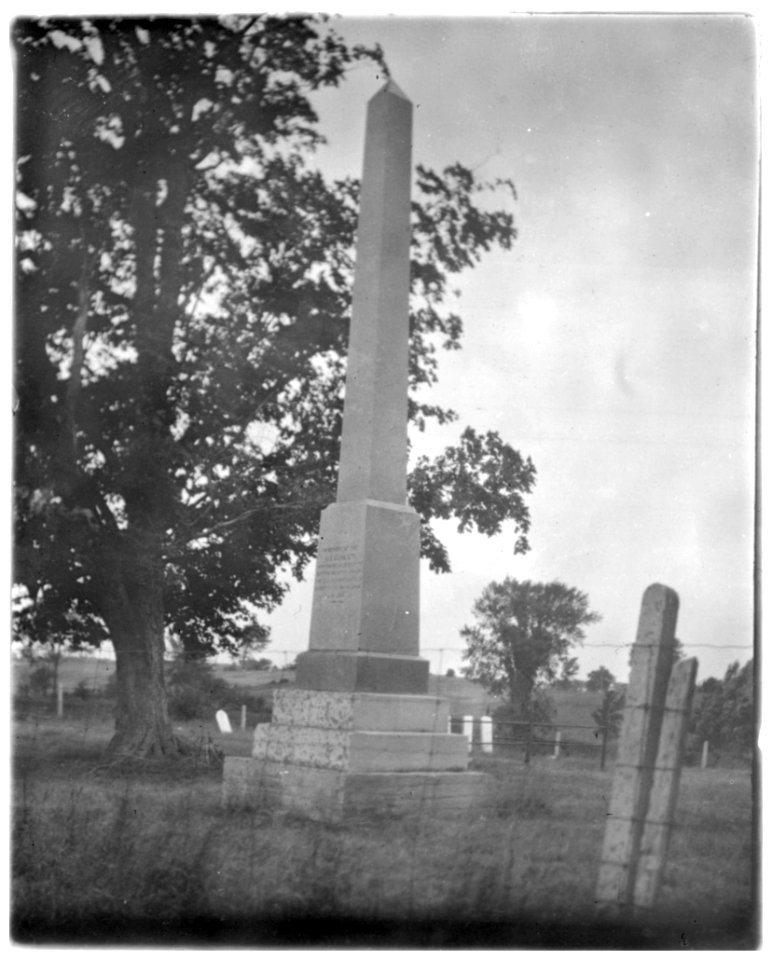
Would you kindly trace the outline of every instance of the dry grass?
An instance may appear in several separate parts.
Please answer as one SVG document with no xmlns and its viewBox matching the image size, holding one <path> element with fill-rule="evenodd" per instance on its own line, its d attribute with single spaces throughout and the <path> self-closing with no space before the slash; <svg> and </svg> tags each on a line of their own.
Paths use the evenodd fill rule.
<svg viewBox="0 0 772 960">
<path fill-rule="evenodd" d="M 22 942 L 222 945 L 241 944 L 396 946 L 671 946 L 752 946 L 752 792 L 748 771 L 685 771 L 663 894 L 666 905 L 650 926 L 611 931 L 593 924 L 593 900 L 611 776 L 576 760 L 487 764 L 497 777 L 498 803 L 492 814 L 463 822 L 443 822 L 428 811 L 409 819 L 354 822 L 335 828 L 272 811 L 226 813 L 220 807 L 220 773 L 188 762 L 172 768 L 157 765 L 105 766 L 102 750 L 110 731 L 105 723 L 91 728 L 51 720 L 17 725 L 13 870 L 14 934 Z M 222 742 L 230 752 L 245 752 L 249 736 L 239 733 Z"/>
</svg>

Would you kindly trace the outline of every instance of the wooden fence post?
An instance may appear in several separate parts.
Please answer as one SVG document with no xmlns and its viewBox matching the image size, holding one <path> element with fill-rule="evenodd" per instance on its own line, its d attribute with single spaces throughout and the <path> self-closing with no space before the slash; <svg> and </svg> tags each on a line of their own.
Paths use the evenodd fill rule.
<svg viewBox="0 0 772 960">
<path fill-rule="evenodd" d="M 600 769 L 604 771 L 607 752 L 607 747 L 609 735 L 609 729 L 606 723 L 602 728 L 602 741 L 601 748 Z"/>
<path fill-rule="evenodd" d="M 653 907 L 661 882 L 677 797 L 689 716 L 693 697 L 698 661 L 694 658 L 675 664 L 666 695 L 665 709 L 649 803 L 641 839 L 633 899 L 635 910 L 643 914 Z"/>
<path fill-rule="evenodd" d="M 708 765 L 709 755 L 709 740 L 704 740 L 702 746 L 701 765 L 701 769 L 706 769 Z"/>
<path fill-rule="evenodd" d="M 597 913 L 610 918 L 626 917 L 631 910 L 639 849 L 654 773 L 669 677 L 672 665 L 675 633 L 679 601 L 675 591 L 659 583 L 648 587 L 643 596 L 636 640 L 632 652 L 631 672 L 626 697 L 624 717 L 611 793 L 596 894 Z"/>
</svg>

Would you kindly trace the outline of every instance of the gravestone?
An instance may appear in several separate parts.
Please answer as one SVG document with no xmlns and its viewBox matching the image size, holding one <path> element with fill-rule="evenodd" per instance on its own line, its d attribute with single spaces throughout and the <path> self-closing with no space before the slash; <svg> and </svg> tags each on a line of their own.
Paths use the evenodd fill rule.
<svg viewBox="0 0 772 960">
<path fill-rule="evenodd" d="M 596 909 L 599 916 L 610 921 L 626 920 L 635 914 L 650 912 L 654 906 L 663 874 L 668 843 L 672 827 L 697 666 L 696 659 L 685 660 L 673 666 L 679 597 L 674 590 L 654 583 L 644 592 L 636 640 L 632 652 L 630 678 L 626 693 L 625 711 L 609 804 L 596 893 Z"/>
<path fill-rule="evenodd" d="M 421 810 L 426 803 L 444 812 L 463 811 L 485 799 L 491 782 L 486 775 L 468 772 L 467 737 L 449 733 L 448 702 L 428 694 L 429 665 L 419 651 L 419 589 L 420 517 L 407 503 L 407 455 L 408 323 L 412 104 L 392 80 L 371 99 L 368 108 L 337 499 L 321 516 L 308 651 L 298 657 L 295 689 L 276 692 L 271 723 L 257 726 L 251 758 L 226 758 L 223 796 L 227 805 L 258 806 L 270 801 L 321 819 L 335 820 L 356 812 L 402 813 Z"/>
<path fill-rule="evenodd" d="M 216 712 L 216 720 L 220 733 L 232 733 L 232 729 L 229 718 L 226 712 L 221 709 Z"/>
</svg>

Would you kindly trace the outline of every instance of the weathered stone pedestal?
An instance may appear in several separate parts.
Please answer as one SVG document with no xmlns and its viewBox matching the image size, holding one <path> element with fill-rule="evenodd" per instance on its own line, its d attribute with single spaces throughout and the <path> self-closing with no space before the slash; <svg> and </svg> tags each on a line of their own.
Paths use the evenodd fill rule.
<svg viewBox="0 0 772 960">
<path fill-rule="evenodd" d="M 422 814 L 457 815 L 481 808 L 489 794 L 489 776 L 467 771 L 468 751 L 466 736 L 448 733 L 448 702 L 427 696 L 329 692 L 296 689 L 277 692 L 272 723 L 257 726 L 252 758 L 226 758 L 223 801 L 229 806 L 256 808 L 274 806 L 325 821 L 336 821 L 354 816 Z"/>
</svg>

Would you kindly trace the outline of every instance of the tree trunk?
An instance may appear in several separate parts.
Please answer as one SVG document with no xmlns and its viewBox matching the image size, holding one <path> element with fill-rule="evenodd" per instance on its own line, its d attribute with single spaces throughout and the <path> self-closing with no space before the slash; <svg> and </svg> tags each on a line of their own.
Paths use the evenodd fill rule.
<svg viewBox="0 0 772 960">
<path fill-rule="evenodd" d="M 164 676 L 164 624 L 160 570 L 155 583 L 144 582 L 129 590 L 124 582 L 106 604 L 105 617 L 116 655 L 117 700 L 115 714 L 115 733 L 108 746 L 108 753 L 139 758 L 154 757 L 184 752 L 183 742 L 174 735 L 168 715 Z"/>
<path fill-rule="evenodd" d="M 152 172 L 133 190 L 131 211 L 136 251 L 136 293 L 134 299 L 138 374 L 137 417 L 141 424 L 132 450 L 133 470 L 124 473 L 124 497 L 129 524 L 115 557 L 112 589 L 105 591 L 105 618 L 115 650 L 117 687 L 116 728 L 107 750 L 114 754 L 141 758 L 191 752 L 192 745 L 174 735 L 168 715 L 164 676 L 163 532 L 175 503 L 169 476 L 170 427 L 175 417 L 169 394 L 173 361 L 172 345 L 180 283 L 181 227 L 188 185 L 184 169 L 177 181 L 170 183 L 164 214 L 163 231 L 160 235 L 156 206 L 157 178 Z M 160 278 L 155 276 L 160 255 Z"/>
<path fill-rule="evenodd" d="M 518 674 L 510 682 L 509 696 L 510 706 L 513 716 L 520 720 L 526 721 L 531 721 L 531 702 L 533 694 L 534 681 L 528 678 Z"/>
</svg>

